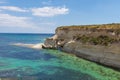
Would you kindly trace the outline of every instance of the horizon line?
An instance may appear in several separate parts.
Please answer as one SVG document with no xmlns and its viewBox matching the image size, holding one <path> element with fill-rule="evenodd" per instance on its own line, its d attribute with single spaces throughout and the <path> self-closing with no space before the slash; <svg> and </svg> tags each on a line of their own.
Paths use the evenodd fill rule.
<svg viewBox="0 0 120 80">
<path fill-rule="evenodd" d="M 54 33 L 30 33 L 28 32 L 24 33 L 12 32 L 0 32 L 0 34 L 56 34 Z"/>
</svg>

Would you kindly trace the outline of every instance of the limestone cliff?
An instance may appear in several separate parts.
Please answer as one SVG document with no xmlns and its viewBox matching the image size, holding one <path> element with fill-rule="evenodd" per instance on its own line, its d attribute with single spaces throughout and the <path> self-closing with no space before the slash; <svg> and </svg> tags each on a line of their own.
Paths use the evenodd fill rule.
<svg viewBox="0 0 120 80">
<path fill-rule="evenodd" d="M 50 38 L 47 38 L 44 44 L 44 48 L 61 49 L 63 51 L 74 54 L 77 56 L 93 61 L 109 66 L 113 67 L 118 68 L 120 69 L 120 24 L 106 24 L 102 25 L 92 25 L 74 26 L 66 26 L 58 27 L 54 36 Z"/>
</svg>

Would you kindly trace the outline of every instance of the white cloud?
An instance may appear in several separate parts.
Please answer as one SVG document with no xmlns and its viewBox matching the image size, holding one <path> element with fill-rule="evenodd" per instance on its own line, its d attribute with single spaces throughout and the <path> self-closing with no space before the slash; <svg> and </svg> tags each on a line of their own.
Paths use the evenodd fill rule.
<svg viewBox="0 0 120 80">
<path fill-rule="evenodd" d="M 69 11 L 69 9 L 65 7 L 44 7 L 40 8 L 33 8 L 31 9 L 34 16 L 46 17 L 50 17 L 58 15 L 63 15 L 68 13 Z"/>
<path fill-rule="evenodd" d="M 36 16 L 45 17 L 50 17 L 58 15 L 63 15 L 69 13 L 69 9 L 65 7 L 47 7 L 33 8 L 29 8 L 23 9 L 19 7 L 13 6 L 0 6 L 0 11 L 8 10 L 9 11 L 23 12 L 30 12 L 31 10 L 32 14 L 32 15 Z"/>
<path fill-rule="evenodd" d="M 31 29 L 29 28 L 40 30 L 44 27 L 42 26 L 46 27 L 44 26 L 48 27 L 49 26 L 53 26 L 57 23 L 51 22 L 42 22 L 42 21 L 38 23 L 36 22 L 31 21 L 31 18 L 27 17 L 21 17 L 15 16 L 8 14 L 4 14 L 0 13 L 0 27 L 11 27 L 20 28 L 24 28 Z"/>
<path fill-rule="evenodd" d="M 14 16 L 7 14 L 1 14 L 0 12 L 0 27 L 4 27 L 2 26 L 9 27 L 34 27 L 35 25 L 31 22 L 30 22 L 28 17 L 20 17 Z"/>
<path fill-rule="evenodd" d="M 0 6 L 0 10 L 6 10 L 19 12 L 26 12 L 29 11 L 15 6 Z"/>
</svg>

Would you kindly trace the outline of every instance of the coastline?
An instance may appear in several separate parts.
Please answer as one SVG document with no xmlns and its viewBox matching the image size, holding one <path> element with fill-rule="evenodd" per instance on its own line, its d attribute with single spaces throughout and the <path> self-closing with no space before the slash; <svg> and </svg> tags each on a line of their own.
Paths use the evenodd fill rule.
<svg viewBox="0 0 120 80">
<path fill-rule="evenodd" d="M 119 59 L 117 62 L 116 58 L 117 60 L 120 56 L 119 54 L 116 54 L 111 52 L 107 52 L 103 51 L 107 48 L 104 46 L 103 45 L 101 49 L 101 46 L 96 46 L 98 47 L 91 45 L 88 46 L 87 44 L 87 49 L 84 44 L 84 48 L 82 45 L 81 48 L 79 50 L 75 50 L 69 49 L 70 50 L 66 49 L 60 49 L 64 52 L 68 52 L 67 53 L 73 54 L 78 57 L 81 58 L 91 61 L 104 66 L 109 67 L 116 70 L 120 71 Z"/>
<path fill-rule="evenodd" d="M 96 27 L 93 25 L 87 26 L 87 28 L 83 28 L 86 26 L 82 26 L 82 28 L 77 26 L 78 27 L 72 26 L 74 27 L 58 27 L 54 36 L 45 40 L 44 47 L 42 48 L 55 49 L 59 49 L 63 51 L 64 52 L 71 53 L 81 58 L 87 59 L 87 60 L 91 61 L 107 66 L 114 68 L 119 70 L 120 68 L 120 58 L 119 60 L 120 54 L 120 48 L 119 50 L 120 45 L 118 44 L 120 44 L 119 39 L 120 41 L 120 36 L 119 32 L 118 32 L 117 36 L 114 31 L 119 31 L 120 28 L 120 26 L 115 26 L 119 24 L 117 24 L 115 25 L 114 29 L 110 27 L 114 25 L 115 24 L 106 24 L 107 28 L 102 25 L 100 25 Z M 101 39 L 102 42 L 103 40 L 102 44 L 98 43 L 97 45 L 95 44 L 90 44 L 89 41 L 92 38 L 91 37 L 98 40 Z M 73 37 L 77 35 L 82 35 L 78 41 Z M 87 41 L 84 43 L 80 41 L 81 39 L 85 40 Z M 102 38 L 97 38 L 100 36 L 101 37 L 101 35 L 103 36 Z M 110 29 L 110 31 L 112 30 L 113 32 L 108 32 Z M 82 36 L 84 35 L 88 37 L 86 37 Z M 90 35 L 90 39 L 88 38 Z M 94 31 L 91 30 L 95 29 L 94 30 Z M 105 36 L 105 40 L 104 38 Z M 88 40 L 85 39 L 88 39 Z"/>
</svg>

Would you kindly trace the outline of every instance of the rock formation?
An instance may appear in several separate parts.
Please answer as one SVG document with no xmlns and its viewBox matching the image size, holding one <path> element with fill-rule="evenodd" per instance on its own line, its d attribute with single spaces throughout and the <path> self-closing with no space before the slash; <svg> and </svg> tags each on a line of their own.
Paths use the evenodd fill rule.
<svg viewBox="0 0 120 80">
<path fill-rule="evenodd" d="M 59 49 L 61 49 L 63 51 L 74 54 L 79 57 L 92 61 L 96 62 L 109 66 L 113 67 L 118 68 L 120 69 L 120 24 L 107 24 L 103 25 L 93 25 L 75 26 L 66 26 L 58 27 L 54 36 L 50 38 L 47 38 L 44 44 L 44 48 Z"/>
</svg>

